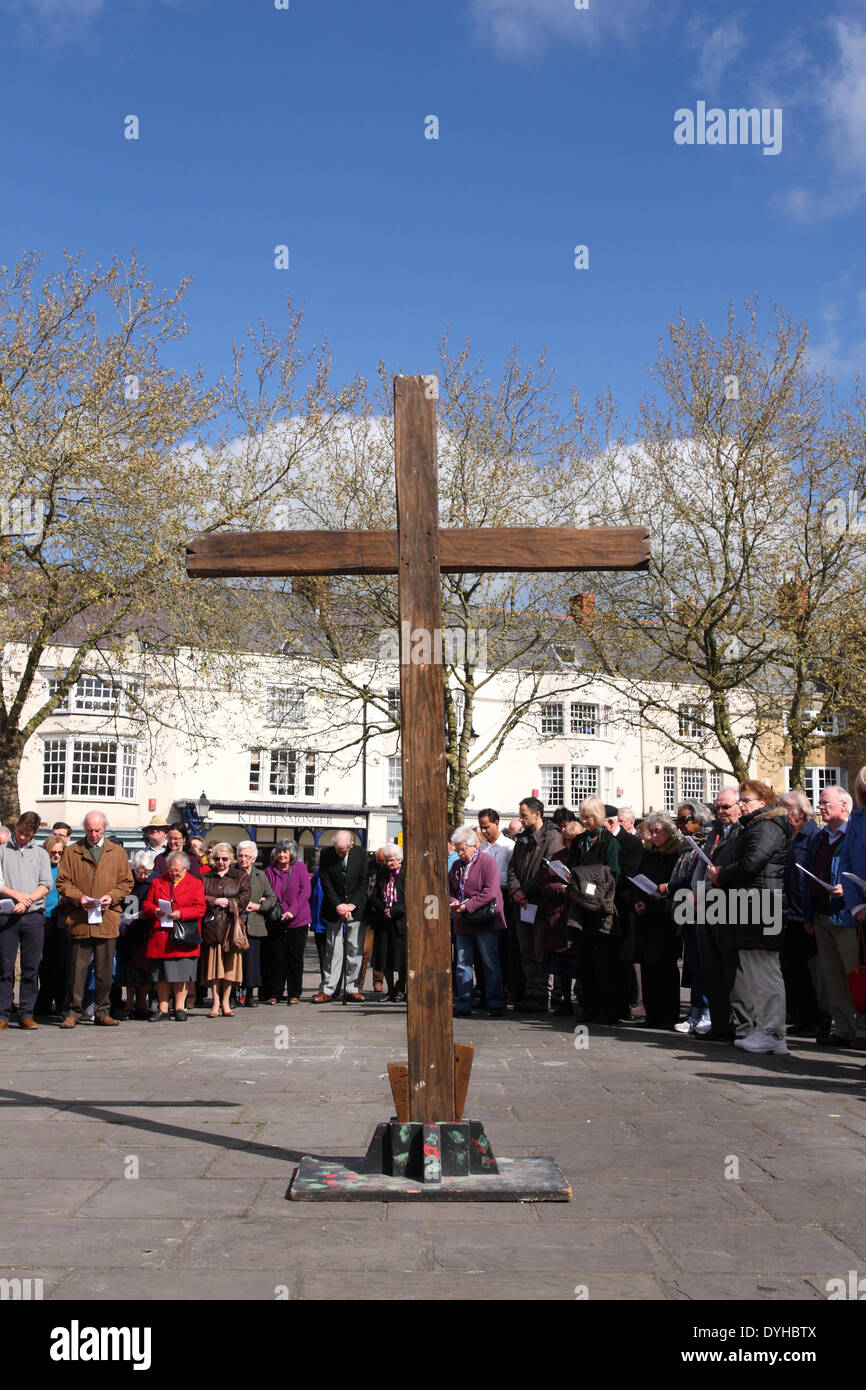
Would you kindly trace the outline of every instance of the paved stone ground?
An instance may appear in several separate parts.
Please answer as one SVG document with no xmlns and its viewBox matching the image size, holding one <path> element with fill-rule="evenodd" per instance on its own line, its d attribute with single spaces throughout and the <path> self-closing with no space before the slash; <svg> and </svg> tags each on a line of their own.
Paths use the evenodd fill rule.
<svg viewBox="0 0 866 1390">
<path fill-rule="evenodd" d="M 298 1204 L 285 1200 L 292 1169 L 302 1155 L 362 1155 L 376 1123 L 391 1113 L 385 1064 L 405 1057 L 405 1008 L 370 999 L 365 1005 L 265 1007 L 212 1021 L 198 1010 L 185 1025 L 128 1023 L 110 1031 L 86 1025 L 63 1035 L 49 1022 L 31 1035 L 12 1027 L 0 1037 L 0 1173 L 4 1221 L 0 1225 L 0 1277 L 41 1277 L 46 1299 L 175 1298 L 318 1299 L 351 1282 L 353 1299 L 575 1299 L 582 1287 L 589 1299 L 825 1299 L 827 1280 L 866 1270 L 866 1075 L 861 1054 L 827 1052 L 794 1039 L 792 1056 L 744 1058 L 732 1048 L 631 1027 L 593 1030 L 586 1048 L 576 1049 L 571 1021 L 550 1016 L 455 1022 L 456 1038 L 477 1046 L 469 1110 L 484 1121 L 495 1151 L 507 1156 L 553 1155 L 575 1188 L 571 1204 Z"/>
</svg>

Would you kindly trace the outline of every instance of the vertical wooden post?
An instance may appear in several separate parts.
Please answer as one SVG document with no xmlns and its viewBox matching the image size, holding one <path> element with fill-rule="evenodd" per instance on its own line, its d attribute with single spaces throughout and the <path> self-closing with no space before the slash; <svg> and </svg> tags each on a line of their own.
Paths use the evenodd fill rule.
<svg viewBox="0 0 866 1390">
<path fill-rule="evenodd" d="M 394 392 L 401 680 L 401 731 L 405 896 L 406 903 L 408 1048 L 410 1120 L 434 1123 L 456 1120 L 453 1036 L 450 919 L 448 906 L 445 723 L 443 696 L 438 491 L 435 402 L 437 389 L 435 377 L 395 377 Z"/>
</svg>

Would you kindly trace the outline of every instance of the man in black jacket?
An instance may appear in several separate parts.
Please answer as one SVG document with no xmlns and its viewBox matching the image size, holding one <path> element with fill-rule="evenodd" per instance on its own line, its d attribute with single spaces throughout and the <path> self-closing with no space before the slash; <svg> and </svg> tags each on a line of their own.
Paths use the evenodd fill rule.
<svg viewBox="0 0 866 1390">
<path fill-rule="evenodd" d="M 333 846 L 322 851 L 319 864 L 320 882 L 323 894 L 322 915 L 326 925 L 325 974 L 322 991 L 312 997 L 314 1003 L 329 1002 L 339 987 L 343 968 L 343 942 L 345 937 L 346 961 L 345 991 L 350 1001 L 363 1002 L 365 997 L 357 990 L 363 959 L 363 931 L 362 920 L 367 899 L 369 868 L 367 855 L 361 847 L 354 844 L 352 833 L 341 829 L 336 835 Z"/>
<path fill-rule="evenodd" d="M 708 1035 L 711 1039 L 732 1041 L 733 1036 L 730 998 L 737 972 L 739 958 L 734 927 L 726 922 L 697 922 L 697 934 L 706 996 L 711 1018 L 712 1030 Z M 731 863 L 740 829 L 741 811 L 738 786 L 726 786 L 719 792 L 715 804 L 716 816 L 702 848 L 715 866 L 724 867 Z M 701 860 L 700 878 L 706 878 L 706 867 Z"/>
<path fill-rule="evenodd" d="M 518 915 L 517 930 L 527 997 L 514 1006 L 530 1012 L 547 1012 L 549 974 L 545 966 L 542 935 L 546 909 L 541 894 L 541 883 L 550 877 L 542 861 L 550 858 L 563 847 L 562 835 L 555 827 L 544 822 L 543 803 L 536 797 L 527 797 L 520 802 L 519 811 L 524 830 L 516 837 L 507 875 L 508 888 Z"/>
</svg>

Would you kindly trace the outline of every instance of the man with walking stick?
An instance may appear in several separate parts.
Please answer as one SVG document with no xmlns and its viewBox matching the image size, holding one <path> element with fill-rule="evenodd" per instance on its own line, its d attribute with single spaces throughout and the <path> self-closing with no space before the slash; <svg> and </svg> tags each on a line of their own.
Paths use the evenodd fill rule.
<svg viewBox="0 0 866 1390">
<path fill-rule="evenodd" d="M 319 872 L 323 896 L 322 915 L 326 925 L 325 976 L 322 991 L 313 996 L 313 1003 L 328 1003 L 343 987 L 343 1001 L 364 1002 L 364 997 L 358 989 L 363 957 L 363 917 L 367 897 L 368 857 L 360 846 L 354 844 L 351 832 L 342 830 L 337 832 L 333 846 L 323 850 L 320 857 Z"/>
</svg>

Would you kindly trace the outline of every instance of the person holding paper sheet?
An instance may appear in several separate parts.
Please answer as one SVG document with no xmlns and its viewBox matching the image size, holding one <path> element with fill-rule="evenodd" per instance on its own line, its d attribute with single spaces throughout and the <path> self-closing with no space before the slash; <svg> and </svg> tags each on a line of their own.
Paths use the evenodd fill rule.
<svg viewBox="0 0 866 1390">
<path fill-rule="evenodd" d="M 707 868 L 707 879 L 713 886 L 727 890 L 727 916 L 739 959 L 730 1001 L 738 1022 L 734 1044 L 747 1052 L 787 1055 L 788 1050 L 785 1040 L 785 990 L 778 959 L 784 931 L 784 871 L 791 840 L 791 829 L 785 808 L 778 805 L 775 791 L 769 784 L 753 779 L 740 783 L 741 828 L 729 864 Z"/>
<path fill-rule="evenodd" d="M 704 876 L 707 865 L 702 855 L 704 841 L 708 838 L 714 817 L 709 807 L 699 802 L 682 803 L 677 810 L 676 825 L 685 840 L 684 850 L 674 867 L 673 878 L 666 886 L 667 896 L 672 899 L 677 891 L 682 888 L 692 891 Z M 687 922 L 682 925 L 683 956 L 690 983 L 690 1010 L 686 1019 L 675 1025 L 675 1030 L 687 1036 L 707 1036 L 712 1030 L 711 1016 L 705 989 L 696 924 Z"/>
<path fill-rule="evenodd" d="M 523 830 L 516 838 L 507 876 L 508 888 L 518 915 L 517 932 L 524 978 L 525 998 L 514 1005 L 515 1009 L 527 1012 L 547 1012 L 549 1003 L 548 992 L 549 975 L 546 968 L 543 935 L 546 913 L 541 892 L 542 882 L 548 882 L 548 872 L 541 860 L 550 859 L 563 847 L 562 835 L 554 826 L 545 823 L 543 801 L 531 796 L 520 800 L 519 811 Z"/>
<path fill-rule="evenodd" d="M 606 824 L 607 808 L 597 797 L 583 799 L 578 808 L 578 817 L 583 828 L 570 847 L 565 863 L 573 870 L 573 889 L 569 901 L 569 925 L 575 939 L 577 963 L 576 972 L 581 984 L 582 1021 L 608 1026 L 615 1024 L 626 1009 L 618 963 L 618 950 L 622 927 L 614 906 L 620 875 L 620 855 L 617 840 Z M 585 888 L 581 894 L 578 870 L 593 868 L 609 872 L 584 878 Z"/>
<path fill-rule="evenodd" d="M 853 800 L 848 792 L 837 786 L 828 786 L 821 791 L 818 807 L 824 825 L 814 841 L 814 850 L 806 866 L 818 878 L 835 886 L 831 894 L 808 875 L 804 875 L 804 913 L 807 924 L 812 926 L 828 989 L 832 1021 L 829 1032 L 819 1033 L 817 1040 L 820 1045 L 866 1049 L 866 1015 L 855 1015 L 848 985 L 848 973 L 857 965 L 857 933 L 852 914 L 847 908 L 848 883 L 857 892 L 856 885 L 841 877 L 846 863 L 851 857 L 846 851 L 849 833 L 855 828 L 856 816 L 851 818 Z M 852 843 L 856 855 L 857 838 Z"/>
<path fill-rule="evenodd" d="M 91 955 L 95 963 L 96 991 L 94 1023 L 109 1026 L 117 1024 L 108 1011 L 115 944 L 119 934 L 122 901 L 132 890 L 134 881 L 127 856 L 122 846 L 107 838 L 108 820 L 103 812 L 94 809 L 84 818 L 85 839 L 68 844 L 61 861 L 56 884 L 66 922 L 69 947 L 68 964 L 68 1013 L 60 1026 L 71 1029 L 82 1019 L 83 998 Z"/>
<path fill-rule="evenodd" d="M 815 838 L 819 833 L 812 804 L 802 791 L 794 789 L 779 797 L 779 804 L 785 807 L 793 838 L 786 863 L 784 885 L 787 913 L 787 924 L 780 961 L 786 992 L 788 1033 L 818 1034 L 831 1032 L 829 997 L 813 931 L 806 931 L 805 894 L 807 878 L 803 870 L 811 861 Z"/>
<path fill-rule="evenodd" d="M 19 1027 L 29 1030 L 37 1029 L 33 1016 L 38 991 L 37 974 L 43 950 L 46 896 L 54 888 L 49 854 L 31 842 L 41 822 L 37 812 L 25 812 L 17 822 L 12 839 L 0 849 L 0 878 L 3 884 L 2 895 L 5 904 L 12 904 L 0 917 L 0 1032 L 7 1027 L 12 1006 L 15 962 L 20 947 L 21 967 L 18 1013 Z"/>
<path fill-rule="evenodd" d="M 670 882 L 676 862 L 684 847 L 673 819 L 668 812 L 653 812 L 645 818 L 644 824 L 651 839 L 651 847 L 643 852 L 639 873 L 656 886 L 659 897 L 653 897 L 639 888 L 635 889 L 634 911 L 636 915 L 636 958 L 640 963 L 647 1026 L 673 1029 L 680 1016 L 680 978 L 678 966 L 680 940 L 670 914 L 667 897 L 657 888 Z"/>
<path fill-rule="evenodd" d="M 152 879 L 142 906 L 142 915 L 149 927 L 146 956 L 153 969 L 159 1007 L 149 1021 L 163 1021 L 169 1018 L 169 996 L 173 995 L 176 1021 L 186 1021 L 187 1015 L 185 1007 L 188 986 L 196 977 L 201 946 L 200 940 L 194 944 L 177 942 L 173 936 L 174 922 L 193 923 L 200 936 L 200 924 L 206 910 L 205 892 L 201 880 L 190 873 L 190 857 L 181 851 L 169 852 L 167 859 L 167 876 Z"/>
</svg>

